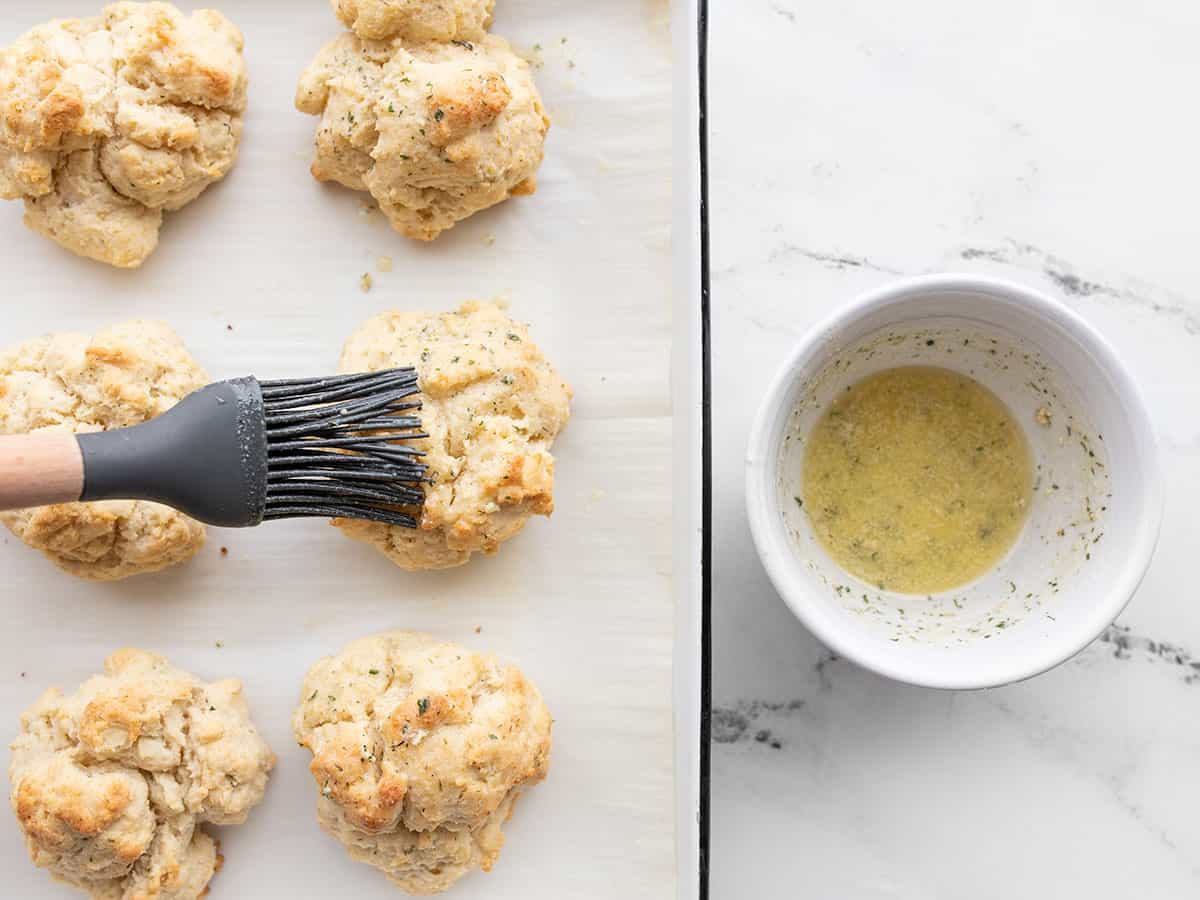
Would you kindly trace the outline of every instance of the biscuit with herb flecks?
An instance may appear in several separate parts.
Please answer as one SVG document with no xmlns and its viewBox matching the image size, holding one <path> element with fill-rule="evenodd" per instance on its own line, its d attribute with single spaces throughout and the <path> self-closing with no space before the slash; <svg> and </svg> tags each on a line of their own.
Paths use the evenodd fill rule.
<svg viewBox="0 0 1200 900">
<path fill-rule="evenodd" d="M 51 688 L 22 717 L 20 734 L 12 744 L 11 803 L 34 863 L 61 881 L 86 891 L 95 900 L 194 900 L 206 894 L 208 885 L 220 863 L 216 841 L 199 827 L 202 823 L 240 825 L 262 798 L 275 757 L 252 723 L 240 682 L 230 679 L 207 684 L 147 651 L 127 649 L 116 652 L 105 661 L 105 673 L 89 679 L 69 696 Z"/>
<path fill-rule="evenodd" d="M 21 434 L 46 431 L 92 432 L 137 425 L 165 412 L 189 394 L 207 385 L 208 378 L 173 331 L 162 322 L 133 321 L 90 335 L 60 332 L 0 351 L 0 434 Z M 205 530 L 201 524 L 170 507 L 146 501 L 107 501 L 92 503 L 70 503 L 0 512 L 0 521 L 26 544 L 41 551 L 66 572 L 88 580 L 110 581 L 155 571 L 189 560 L 204 544 Z"/>
<path fill-rule="evenodd" d="M 553 723 L 537 688 L 514 667 L 426 635 L 397 630 L 356 641 L 336 655 L 318 661 L 307 674 L 293 722 L 296 740 L 314 754 L 310 768 L 318 790 L 318 818 L 323 828 L 343 843 L 353 859 L 373 865 L 409 894 L 441 893 L 474 869 L 491 870 L 504 842 L 502 830 L 523 790 L 547 777 Z"/>
<path fill-rule="evenodd" d="M 476 552 L 492 553 L 521 530 L 531 516 L 552 514 L 555 461 L 549 449 L 568 420 L 571 391 L 531 338 L 528 330 L 493 304 L 465 303 L 457 312 L 438 314 L 394 311 L 371 318 L 347 341 L 342 358 L 342 372 L 353 373 L 412 366 L 418 371 L 422 406 L 419 414 L 428 439 L 405 442 L 424 452 L 430 480 L 416 530 L 357 520 L 335 521 L 351 537 L 374 544 L 398 565 L 408 570 L 439 569 L 465 564 Z"/>
</svg>

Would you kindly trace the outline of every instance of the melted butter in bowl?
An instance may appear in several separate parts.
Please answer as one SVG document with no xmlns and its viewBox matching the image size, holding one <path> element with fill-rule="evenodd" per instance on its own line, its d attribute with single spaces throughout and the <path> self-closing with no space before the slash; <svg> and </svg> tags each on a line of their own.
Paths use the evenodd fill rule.
<svg viewBox="0 0 1200 900">
<path fill-rule="evenodd" d="M 930 594 L 957 588 L 987 573 L 1009 553 L 1021 534 L 1031 507 L 1034 477 L 1031 453 L 1021 427 L 1002 400 L 976 380 L 948 369 L 931 366 L 905 366 L 881 371 L 847 387 L 816 423 L 808 437 L 803 463 L 801 502 L 820 543 L 834 561 L 855 576 L 882 590 L 913 594 Z"/>
<path fill-rule="evenodd" d="M 1027 678 L 1063 661 L 1096 638 L 1123 608 L 1149 564 L 1161 516 L 1163 492 L 1152 427 L 1131 377 L 1112 348 L 1088 324 L 1062 305 L 1024 286 L 973 275 L 938 275 L 900 281 L 874 290 L 834 313 L 803 336 L 765 393 L 747 443 L 746 510 L 754 545 L 779 596 L 829 650 L 893 679 L 937 688 L 976 689 Z"/>
<path fill-rule="evenodd" d="M 867 332 L 823 359 L 798 384 L 777 457 L 776 494 L 790 549 L 815 589 L 886 642 L 947 647 L 986 644 L 1025 628 L 1057 628 L 1064 590 L 1099 580 L 1113 526 L 1110 515 L 1111 469 L 1105 431 L 1093 420 L 1083 391 L 1041 347 L 1004 329 L 963 318 L 933 317 Z"/>
</svg>

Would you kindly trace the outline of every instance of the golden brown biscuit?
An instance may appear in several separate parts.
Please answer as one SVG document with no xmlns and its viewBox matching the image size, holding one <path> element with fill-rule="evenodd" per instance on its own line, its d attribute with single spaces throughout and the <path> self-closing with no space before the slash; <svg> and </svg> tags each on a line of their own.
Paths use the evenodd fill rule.
<svg viewBox="0 0 1200 900">
<path fill-rule="evenodd" d="M 458 312 L 442 314 L 391 312 L 369 319 L 346 343 L 340 369 L 350 374 L 412 365 L 417 370 L 422 391 L 421 421 L 429 439 L 412 443 L 424 453 L 431 474 L 418 531 L 371 522 L 337 520 L 336 524 L 352 537 L 373 544 L 407 570 L 440 569 L 464 564 L 477 552 L 491 553 L 521 530 L 530 516 L 553 513 L 554 460 L 549 448 L 568 420 L 571 391 L 530 338 L 528 330 L 493 304 L 466 303 Z"/>
<path fill-rule="evenodd" d="M 487 35 L 474 42 L 406 44 L 400 40 L 374 41 L 344 33 L 324 48 L 302 76 L 295 99 L 298 110 L 320 116 L 312 174 L 320 181 L 332 180 L 356 190 L 369 191 L 396 230 L 417 240 L 431 240 L 458 222 L 509 197 L 534 193 L 549 123 L 527 62 L 516 55 L 502 38 Z"/>
<path fill-rule="evenodd" d="M 262 799 L 275 756 L 253 726 L 238 680 L 207 684 L 169 665 L 162 657 L 139 650 L 121 650 L 106 659 L 105 674 L 91 678 L 69 697 L 51 688 L 22 717 L 22 732 L 12 744 L 11 801 L 34 863 L 99 900 L 194 900 L 203 895 L 219 863 L 215 841 L 198 828 L 198 823 L 240 824 Z"/>
<path fill-rule="evenodd" d="M 502 828 L 523 788 L 544 779 L 548 771 L 552 721 L 538 691 L 517 669 L 426 635 L 396 630 L 354 642 L 336 656 L 322 659 L 308 672 L 293 723 L 296 740 L 314 753 L 310 768 L 319 791 L 318 818 L 324 828 L 345 844 L 354 859 L 374 865 L 410 894 L 434 894 L 445 890 L 473 869 L 491 870 L 503 843 Z"/>
<path fill-rule="evenodd" d="M 36 27 L 0 52 L 0 198 L 26 200 L 25 224 L 78 254 L 120 267 L 137 267 L 156 248 L 163 210 L 177 210 L 227 174 L 236 159 L 245 104 L 246 80 L 240 32 L 216 10 L 200 10 L 187 17 L 169 3 L 118 2 L 95 18 L 58 20 Z"/>
<path fill-rule="evenodd" d="M 0 434 L 19 434 L 47 430 L 91 432 L 139 424 L 168 410 L 182 398 L 207 384 L 207 377 L 186 350 L 178 336 L 164 323 L 134 320 L 91 336 L 69 333 L 50 335 L 0 352 Z M 0 513 L 0 520 L 21 540 L 44 553 L 67 572 L 85 579 L 114 580 L 161 569 L 191 558 L 205 542 L 204 526 L 171 508 L 143 501 L 107 501 L 96 503 L 70 503 Z"/>
<path fill-rule="evenodd" d="M 399 38 L 408 42 L 439 41 L 444 42 L 481 40 L 491 24 L 494 0 L 393 0 L 331 0 L 334 11 L 341 22 L 362 38 L 375 39 Z"/>
</svg>

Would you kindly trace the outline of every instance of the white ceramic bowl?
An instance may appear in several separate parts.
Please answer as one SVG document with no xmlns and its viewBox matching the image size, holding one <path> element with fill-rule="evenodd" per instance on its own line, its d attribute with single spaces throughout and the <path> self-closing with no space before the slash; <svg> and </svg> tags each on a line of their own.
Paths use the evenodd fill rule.
<svg viewBox="0 0 1200 900">
<path fill-rule="evenodd" d="M 747 464 L 747 508 L 755 545 L 777 591 L 802 622 L 834 652 L 887 677 L 914 684 L 947 689 L 974 689 L 1010 683 L 1039 674 L 1066 660 L 1097 638 L 1125 607 L 1150 564 L 1162 517 L 1163 489 L 1152 425 L 1133 381 L 1112 348 L 1084 320 L 1059 303 L 1020 285 L 975 276 L 939 275 L 900 281 L 860 298 L 808 333 L 770 386 L 750 437 Z M 1027 525 L 1012 552 L 990 574 L 962 588 L 929 597 L 882 592 L 837 567 L 818 543 L 798 498 L 805 436 L 838 391 L 874 372 L 900 365 L 937 365 L 971 375 L 1002 398 L 1024 428 L 1037 465 L 1035 494 Z"/>
</svg>

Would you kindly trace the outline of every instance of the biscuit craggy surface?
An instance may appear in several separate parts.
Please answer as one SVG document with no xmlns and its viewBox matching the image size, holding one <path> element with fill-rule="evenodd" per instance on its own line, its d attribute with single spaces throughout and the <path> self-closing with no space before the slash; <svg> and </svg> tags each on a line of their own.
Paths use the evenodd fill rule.
<svg viewBox="0 0 1200 900">
<path fill-rule="evenodd" d="M 396 230 L 413 239 L 432 240 L 459 221 L 512 196 L 534 193 L 549 123 L 528 64 L 499 37 L 487 35 L 474 42 L 405 44 L 399 39 L 379 42 L 344 33 L 325 47 L 301 77 L 295 102 L 300 111 L 321 116 L 312 173 L 319 181 L 332 180 L 356 190 L 369 191 Z"/>
<path fill-rule="evenodd" d="M 494 0 L 331 0 L 334 11 L 341 22 L 361 37 L 372 39 L 399 38 L 408 42 L 440 41 L 444 42 L 481 40 L 491 23 Z"/>
<path fill-rule="evenodd" d="M 120 267 L 138 267 L 155 248 L 164 210 L 177 210 L 227 174 L 236 159 L 247 92 L 240 31 L 216 10 L 200 10 L 185 18 L 172 4 L 122 2 L 109 5 L 98 18 L 56 20 L 33 29 L 0 52 L 0 198 L 26 200 L 25 224 L 76 253 Z"/>
<path fill-rule="evenodd" d="M 491 870 L 503 843 L 502 828 L 523 788 L 546 778 L 549 763 L 551 720 L 538 691 L 518 670 L 455 645 L 413 632 L 391 632 L 356 641 L 336 656 L 320 660 L 308 673 L 294 720 L 295 739 L 314 753 L 310 768 L 319 791 L 318 818 L 325 829 L 344 843 L 354 859 L 374 865 L 410 894 L 442 892 L 473 869 Z"/>
<path fill-rule="evenodd" d="M 207 684 L 169 665 L 162 657 L 139 650 L 121 650 L 106 659 L 105 674 L 88 679 L 72 696 L 51 688 L 22 717 L 21 735 L 12 743 L 11 801 L 34 863 L 99 900 L 194 900 L 203 895 L 220 861 L 215 841 L 197 827 L 200 823 L 241 824 L 263 795 L 275 757 L 253 726 L 238 680 Z"/>
<path fill-rule="evenodd" d="M 414 365 L 422 391 L 421 421 L 430 439 L 409 443 L 425 452 L 431 478 L 417 531 L 370 522 L 340 520 L 336 522 L 349 536 L 372 543 L 404 569 L 415 570 L 448 568 L 466 563 L 475 552 L 495 552 L 501 543 L 517 534 L 532 515 L 550 515 L 553 510 L 554 459 L 549 448 L 568 420 L 571 391 L 529 337 L 528 328 L 513 321 L 496 305 L 467 303 L 458 312 L 443 314 L 389 312 L 368 320 L 347 342 L 342 358 L 342 372 L 352 373 Z"/>
<path fill-rule="evenodd" d="M 134 321 L 103 331 L 92 337 L 71 333 L 54 334 L 0 352 L 0 434 L 17 434 L 48 430 L 91 432 L 136 425 L 165 412 L 185 396 L 203 387 L 208 380 L 175 333 L 163 323 Z M 143 501 L 107 501 L 96 503 L 69 503 L 0 513 L 0 520 L 21 540 L 39 550 L 72 575 L 95 580 L 113 580 L 160 569 L 189 559 L 203 546 L 204 526 L 168 507 Z"/>
</svg>

